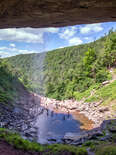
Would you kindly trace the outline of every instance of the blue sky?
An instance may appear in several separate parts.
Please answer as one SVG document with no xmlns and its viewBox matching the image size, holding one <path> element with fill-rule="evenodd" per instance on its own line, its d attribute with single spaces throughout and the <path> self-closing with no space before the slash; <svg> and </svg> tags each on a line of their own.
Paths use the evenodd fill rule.
<svg viewBox="0 0 116 155">
<path fill-rule="evenodd" d="M 95 40 L 108 33 L 108 31 L 112 28 L 116 29 L 116 22 L 107 22 L 107 23 L 87 24 L 71 26 L 58 28 L 35 28 L 37 29 L 29 28 L 23 28 L 15 29 L 17 28 L 4 29 L 0 29 L 0 56 L 3 57 L 7 57 L 20 54 L 37 53 L 38 53 L 51 50 L 53 49 L 62 48 L 67 46 L 71 46 L 76 45 L 87 43 Z"/>
</svg>

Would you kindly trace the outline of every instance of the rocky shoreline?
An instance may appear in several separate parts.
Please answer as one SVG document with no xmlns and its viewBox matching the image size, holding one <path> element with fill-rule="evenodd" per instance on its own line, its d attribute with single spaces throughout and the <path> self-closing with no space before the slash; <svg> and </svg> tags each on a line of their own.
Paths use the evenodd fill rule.
<svg viewBox="0 0 116 155">
<path fill-rule="evenodd" d="M 40 116 L 44 109 L 49 109 L 47 110 L 55 111 L 59 110 L 62 113 L 70 114 L 76 111 L 78 111 L 83 114 L 87 117 L 94 122 L 93 125 L 93 129 L 84 131 L 78 134 L 76 133 L 71 133 L 69 132 L 65 134 L 60 143 L 78 145 L 80 145 L 89 140 L 97 138 L 97 139 L 104 140 L 109 139 L 111 138 L 111 134 L 107 129 L 106 127 L 109 122 L 110 125 L 110 121 L 106 121 L 107 119 L 111 119 L 112 116 L 109 107 L 102 107 L 99 105 L 103 102 L 102 101 L 94 103 L 86 103 L 81 101 L 79 102 L 72 100 L 58 101 L 54 99 L 50 99 L 33 93 L 23 93 L 19 100 L 15 103 L 15 107 L 10 109 L 9 108 L 3 109 L 5 108 L 1 106 L 1 111 L 5 110 L 4 111 L 4 114 L 1 115 L 0 122 L 0 127 L 4 127 L 9 129 L 20 133 L 23 138 L 36 141 L 38 128 L 36 125 L 36 119 L 39 114 Z M 51 144 L 54 139 L 54 143 L 57 143 L 57 140 L 52 138 L 51 141 Z M 104 137 L 103 131 L 104 129 L 106 133 Z"/>
<path fill-rule="evenodd" d="M 35 124 L 37 116 L 40 115 L 43 109 L 40 105 L 40 100 L 39 98 L 34 96 L 33 94 L 26 91 L 23 91 L 22 94 L 15 103 L 11 106 L 5 107 L 5 106 L 1 104 L 0 111 L 1 115 L 0 120 L 0 127 L 2 128 L 6 128 L 15 132 L 17 132 L 25 139 L 33 140 L 36 139 L 37 135 L 37 130 L 38 130 Z"/>
<path fill-rule="evenodd" d="M 76 133 L 72 133 L 70 132 L 66 133 L 62 139 L 62 143 L 66 144 L 77 145 L 81 145 L 87 142 L 88 141 L 112 141 L 113 135 L 115 132 L 116 134 L 116 127 L 115 129 L 116 124 L 116 120 L 111 118 L 113 117 L 112 116 L 111 111 L 109 107 L 106 107 L 100 106 L 102 102 L 102 101 L 94 103 L 89 103 L 79 102 L 72 100 L 58 101 L 54 99 L 50 99 L 45 97 L 39 96 L 37 97 L 40 97 L 40 105 L 44 107 L 45 108 L 55 111 L 57 109 L 58 109 L 62 112 L 66 113 L 70 113 L 69 114 L 75 111 L 79 111 L 87 117 L 94 122 L 93 127 L 93 129 L 89 130 L 82 131 L 82 132 L 78 134 Z M 35 95 L 36 97 L 36 94 Z"/>
<path fill-rule="evenodd" d="M 76 102 L 78 101 L 72 100 L 68 100 L 60 101 L 53 99 L 48 98 L 34 94 L 34 95 L 39 97 L 40 99 L 40 105 L 43 106 L 43 107 L 54 111 L 58 109 L 62 112 L 66 113 L 70 113 L 76 111 L 78 111 L 86 116 L 86 117 L 94 122 L 93 127 L 94 128 L 100 127 L 100 126 L 104 120 L 111 119 L 112 119 L 112 115 L 111 111 L 109 107 L 100 106 L 102 102 L 102 101 L 97 102 L 89 103 L 82 101 Z"/>
</svg>

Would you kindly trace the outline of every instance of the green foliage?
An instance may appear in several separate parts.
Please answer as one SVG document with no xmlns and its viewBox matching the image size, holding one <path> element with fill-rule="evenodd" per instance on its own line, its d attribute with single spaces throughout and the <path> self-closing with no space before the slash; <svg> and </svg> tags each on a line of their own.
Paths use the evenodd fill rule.
<svg viewBox="0 0 116 155">
<path fill-rule="evenodd" d="M 86 100 L 88 102 L 90 102 L 102 100 L 104 101 L 104 104 L 110 103 L 110 101 L 112 101 L 116 99 L 116 81 L 113 82 L 106 86 L 104 87 L 99 88 L 101 89 L 96 90 L 95 94 L 93 96 Z"/>
<path fill-rule="evenodd" d="M 20 149 L 27 151 L 33 151 L 37 152 L 41 153 L 40 152 L 47 155 L 55 154 L 64 153 L 62 152 L 72 153 L 76 155 L 87 155 L 87 152 L 85 148 L 83 147 L 81 147 L 81 148 L 69 145 L 58 144 L 46 145 L 41 145 L 37 143 L 28 141 L 29 140 L 25 140 L 18 135 L 17 133 L 13 133 L 10 131 L 3 128 L 0 128 L 0 139 L 3 140 L 7 141 L 7 142 L 15 147 L 15 148 Z"/>
<path fill-rule="evenodd" d="M 85 52 L 85 56 L 83 58 L 83 68 L 86 72 L 86 74 L 87 76 L 91 74 L 90 73 L 92 70 L 92 65 L 96 59 L 96 54 L 94 49 L 90 48 L 89 47 L 87 52 Z"/>
<path fill-rule="evenodd" d="M 45 68 L 46 70 L 45 75 L 47 76 L 46 81 L 45 88 L 46 86 L 46 96 L 52 97 L 58 99 L 68 99 L 72 98 L 79 99 L 79 100 L 84 97 L 89 96 L 91 87 L 97 84 L 99 85 L 100 84 L 104 81 L 111 79 L 111 76 L 107 69 L 107 67 L 104 62 L 105 54 L 107 50 L 110 53 L 107 49 L 113 50 L 114 56 L 116 52 L 114 52 L 115 50 L 115 43 L 116 33 L 114 32 L 110 32 L 106 37 L 102 38 L 94 43 L 77 46 L 78 48 L 74 47 L 67 48 L 61 49 L 62 53 L 58 50 L 53 51 L 46 54 L 46 58 L 45 61 L 46 63 Z M 107 59 L 108 63 L 109 62 L 113 60 Z M 111 43 L 107 43 L 108 41 L 106 40 L 110 40 Z M 79 51 L 79 47 L 81 47 L 81 50 Z M 112 46 L 110 45 L 108 44 L 112 44 Z M 58 54 L 59 51 L 59 56 Z"/>
<path fill-rule="evenodd" d="M 54 145 L 48 145 L 47 148 L 52 151 L 49 152 L 56 154 L 59 153 L 67 152 L 77 155 L 87 155 L 88 154 L 85 148 L 83 147 L 79 147 L 81 148 L 70 145 L 56 144 L 52 144 Z"/>
<path fill-rule="evenodd" d="M 116 155 L 116 145 L 108 145 L 99 147 L 98 148 L 96 152 L 96 155 Z"/>
<path fill-rule="evenodd" d="M 94 87 L 96 84 L 99 85 L 104 81 L 111 79 L 111 76 L 107 69 L 107 67 L 111 66 L 115 66 L 116 50 L 116 32 L 110 31 L 108 35 L 98 40 L 91 43 L 77 46 L 68 47 L 47 52 L 48 53 L 34 54 L 30 54 L 20 55 L 5 59 L 4 61 L 8 63 L 13 74 L 13 75 L 17 76 L 19 80 L 23 83 L 25 87 L 34 92 L 44 95 L 48 97 L 57 99 L 61 100 L 74 98 L 79 100 L 85 96 L 89 96 L 91 87 Z"/>
<path fill-rule="evenodd" d="M 110 67 L 116 65 L 116 34 L 112 31 L 114 30 L 110 30 L 109 33 L 109 34 L 106 38 L 105 46 L 105 50 L 103 58 L 104 65 L 108 67 Z"/>
<path fill-rule="evenodd" d="M 0 139 L 7 141 L 7 142 L 15 147 L 15 148 L 24 150 L 29 151 L 27 150 L 40 151 L 40 152 L 43 151 L 44 148 L 42 148 L 44 147 L 34 142 L 31 142 L 20 137 L 21 136 L 16 133 L 13 133 L 10 131 L 3 128 L 0 128 Z"/>
<path fill-rule="evenodd" d="M 28 90 L 41 94 L 45 95 L 44 94 L 43 80 L 44 72 L 43 74 L 44 63 L 43 65 L 44 61 L 45 53 L 42 53 L 38 54 L 26 54 L 10 57 L 12 58 L 5 58 L 4 61 L 5 63 L 9 64 L 10 71 L 12 71 L 13 75 L 15 75 L 24 85 Z"/>
<path fill-rule="evenodd" d="M 91 93 L 93 90 L 97 90 L 100 86 L 101 85 L 97 83 L 97 84 L 91 86 L 90 88 L 83 92 L 77 92 L 77 91 L 73 93 L 74 98 L 79 101 L 80 100 L 84 98 L 88 98 L 91 94 Z"/>
<path fill-rule="evenodd" d="M 104 48 L 105 45 L 107 41 L 107 39 L 106 38 L 112 37 L 109 35 L 107 37 L 102 38 L 94 43 L 77 46 L 78 48 L 74 47 L 66 48 L 49 52 L 46 54 L 45 63 L 45 77 L 47 77 L 45 81 L 46 95 L 47 96 L 52 98 L 61 99 L 68 99 L 72 98 L 79 99 L 79 100 L 84 96 L 89 96 L 90 92 L 90 87 L 94 86 L 95 84 L 99 84 L 98 85 L 104 81 L 111 79 L 111 76 L 106 67 L 101 60 L 102 59 L 103 59 L 105 49 Z M 111 34 L 116 35 L 114 31 L 113 33 Z M 82 48 L 80 50 L 79 47 L 80 47 Z M 62 53 L 59 51 L 62 50 Z"/>
<path fill-rule="evenodd" d="M 4 62 L 1 59 L 0 68 L 0 104 L 4 104 L 8 105 L 8 104 L 12 105 L 14 99 L 14 97 L 15 99 L 18 94 L 18 89 L 22 86 L 18 79 L 16 78 L 10 70 L 8 64 Z"/>
<path fill-rule="evenodd" d="M 104 68 L 100 70 L 96 73 L 96 82 L 98 83 L 102 83 L 102 82 L 110 79 L 110 73 L 105 69 L 107 68 Z"/>
<path fill-rule="evenodd" d="M 90 140 L 92 141 L 88 141 L 82 144 L 82 146 L 86 147 L 87 149 L 88 147 L 91 148 L 92 151 L 95 151 L 96 147 L 99 145 L 100 141 L 96 141 Z"/>
</svg>

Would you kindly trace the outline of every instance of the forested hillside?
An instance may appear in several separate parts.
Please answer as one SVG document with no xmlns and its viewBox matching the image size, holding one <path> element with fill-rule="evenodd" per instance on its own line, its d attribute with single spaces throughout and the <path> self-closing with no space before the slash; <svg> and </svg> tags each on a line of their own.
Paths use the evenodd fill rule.
<svg viewBox="0 0 116 155">
<path fill-rule="evenodd" d="M 89 48 L 90 52 L 91 50 L 91 49 L 95 51 L 95 55 L 97 56 L 104 51 L 104 44 L 106 37 L 105 39 L 104 37 L 99 40 L 91 43 L 77 46 L 69 47 L 52 51 L 51 51 L 46 54 L 45 65 L 45 79 L 46 95 L 49 97 L 60 99 L 73 98 L 73 92 L 79 90 L 79 91 L 83 91 L 86 89 L 84 85 L 87 85 L 88 88 L 93 82 L 94 81 L 89 79 L 91 78 L 86 79 L 84 71 L 82 67 L 82 60 Z M 81 79 L 78 81 L 79 77 Z M 88 83 L 83 83 L 86 82 Z"/>
<path fill-rule="evenodd" d="M 19 92 L 20 94 L 21 89 L 25 89 L 21 82 L 18 79 L 13 73 L 12 71 L 11 73 L 9 66 L 0 59 L 0 103 L 1 107 L 0 110 L 0 114 L 3 114 L 1 113 L 5 111 L 2 111 L 2 106 L 4 110 L 9 107 L 10 110 L 10 106 L 12 108 L 15 103 L 16 100 L 19 96 Z"/>
<path fill-rule="evenodd" d="M 10 69 L 29 90 L 45 95 L 52 98 L 61 99 L 65 99 L 72 98 L 79 99 L 80 96 L 95 87 L 96 89 L 104 81 L 111 78 L 110 74 L 107 69 L 116 65 L 116 33 L 111 30 L 108 35 L 98 40 L 88 44 L 86 44 L 58 49 L 45 53 L 38 54 L 34 54 L 20 55 L 9 58 L 4 59 L 4 62 L 10 64 Z"/>
<path fill-rule="evenodd" d="M 26 87 L 30 90 L 37 93 L 42 94 L 44 94 L 43 79 L 43 69 L 44 63 L 43 65 L 45 56 L 46 53 L 42 53 L 40 54 L 26 54 L 15 56 L 8 58 L 4 59 L 4 62 L 9 64 L 10 69 L 15 76 L 17 76 L 17 77 L 24 85 Z"/>
</svg>

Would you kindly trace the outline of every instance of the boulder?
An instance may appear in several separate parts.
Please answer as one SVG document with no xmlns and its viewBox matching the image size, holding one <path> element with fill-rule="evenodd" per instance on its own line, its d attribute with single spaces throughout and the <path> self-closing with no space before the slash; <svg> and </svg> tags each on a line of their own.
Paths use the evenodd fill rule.
<svg viewBox="0 0 116 155">
<path fill-rule="evenodd" d="M 87 133 L 78 133 L 80 134 L 76 133 L 71 133 L 69 132 L 65 134 L 63 138 L 63 139 L 65 142 L 69 142 L 72 143 L 72 142 L 76 144 L 78 143 L 79 144 L 83 142 L 87 139 L 89 138 Z"/>
<path fill-rule="evenodd" d="M 99 137 L 104 135 L 102 131 L 98 130 L 90 132 L 89 133 L 89 139 L 98 139 Z"/>
</svg>

